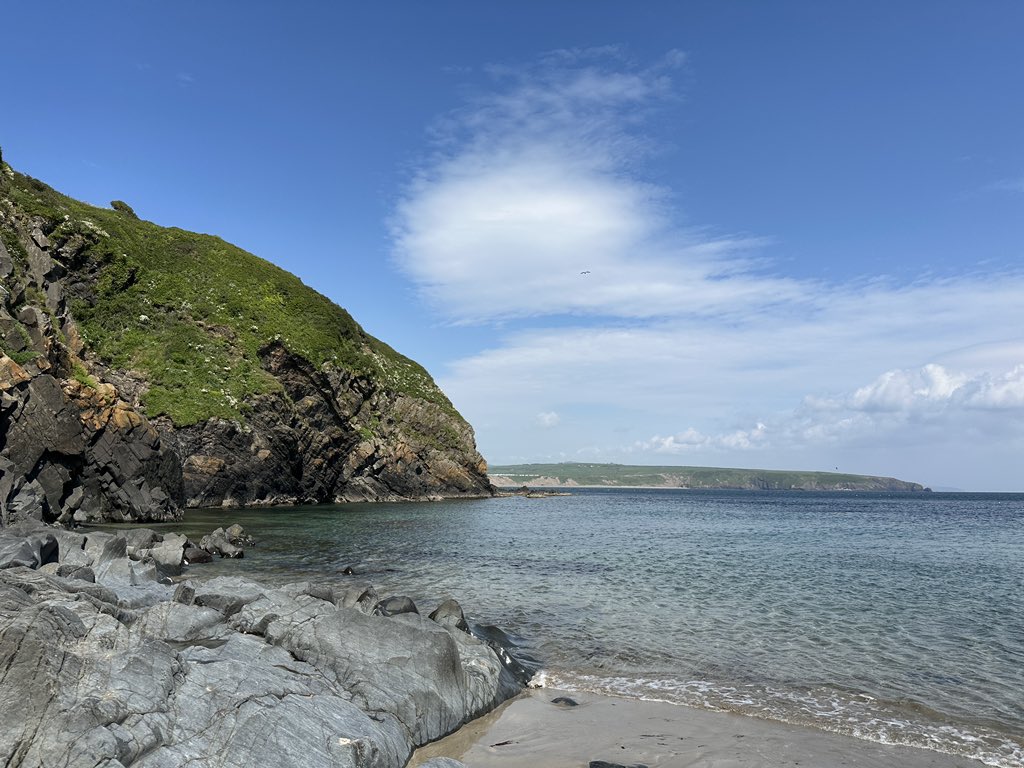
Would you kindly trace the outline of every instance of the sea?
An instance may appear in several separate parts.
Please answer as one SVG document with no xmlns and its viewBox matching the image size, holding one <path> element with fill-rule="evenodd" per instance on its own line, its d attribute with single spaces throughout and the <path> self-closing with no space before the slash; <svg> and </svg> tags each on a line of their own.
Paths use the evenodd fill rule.
<svg viewBox="0 0 1024 768">
<path fill-rule="evenodd" d="M 1024 494 L 801 492 L 581 489 L 565 496 L 236 510 L 192 510 L 174 527 L 196 538 L 227 522 L 239 522 L 258 541 L 245 558 L 192 567 L 189 576 L 242 575 L 279 582 L 309 580 L 345 585 L 370 582 L 383 595 L 410 595 L 425 614 L 448 596 L 458 599 L 472 622 L 504 629 L 523 656 L 539 662 L 535 685 L 673 703 L 807 726 L 879 742 L 913 746 L 974 759 L 1000 768 L 1024 767 Z"/>
</svg>

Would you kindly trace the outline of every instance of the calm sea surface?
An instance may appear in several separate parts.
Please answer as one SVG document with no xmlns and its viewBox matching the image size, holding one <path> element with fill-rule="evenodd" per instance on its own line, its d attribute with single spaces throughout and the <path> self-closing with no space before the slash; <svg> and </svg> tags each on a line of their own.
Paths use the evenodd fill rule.
<svg viewBox="0 0 1024 768">
<path fill-rule="evenodd" d="M 227 521 L 239 521 L 260 543 L 241 560 L 193 567 L 193 577 L 226 573 L 286 580 L 372 583 L 383 593 L 412 595 L 425 614 L 445 597 L 457 597 L 472 620 L 501 626 L 543 663 L 542 679 L 550 686 L 667 701 L 802 724 L 878 741 L 918 746 L 979 759 L 993 766 L 1024 766 L 1024 495 L 703 492 L 617 490 L 576 491 L 572 496 L 410 504 L 358 504 L 265 510 L 193 511 L 176 528 L 196 537 Z M 341 575 L 351 565 L 358 575 Z"/>
</svg>

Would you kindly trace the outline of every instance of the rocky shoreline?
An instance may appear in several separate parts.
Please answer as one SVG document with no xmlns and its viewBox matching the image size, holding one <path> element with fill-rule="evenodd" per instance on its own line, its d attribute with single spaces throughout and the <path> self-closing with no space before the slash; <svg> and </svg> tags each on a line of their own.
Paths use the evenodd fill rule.
<svg viewBox="0 0 1024 768">
<path fill-rule="evenodd" d="M 427 619 L 402 595 L 383 598 L 367 585 L 344 587 L 306 582 L 269 587 L 241 577 L 219 577 L 202 581 L 177 576 L 184 562 L 185 537 L 143 530 L 76 532 L 27 523 L 0 530 L 0 704 L 5 726 L 0 732 L 0 763 L 7 766 L 175 768 L 186 765 L 387 768 L 404 766 L 415 748 L 440 738 L 520 692 L 524 682 L 508 654 L 471 635 L 458 602 L 446 600 Z M 441 757 L 428 763 L 435 768 L 462 764 Z"/>
</svg>

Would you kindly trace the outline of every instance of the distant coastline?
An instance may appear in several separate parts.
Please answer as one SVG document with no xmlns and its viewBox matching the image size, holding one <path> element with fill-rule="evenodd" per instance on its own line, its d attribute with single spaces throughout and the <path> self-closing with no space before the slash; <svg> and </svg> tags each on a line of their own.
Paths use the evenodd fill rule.
<svg viewBox="0 0 1024 768">
<path fill-rule="evenodd" d="M 831 472 L 826 472 L 675 466 L 650 466 L 567 462 L 554 464 L 497 465 L 490 468 L 489 479 L 499 489 L 524 486 L 550 488 L 619 488 L 695 490 L 822 491 L 924 492 L 932 490 L 918 483 L 887 477 Z"/>
</svg>

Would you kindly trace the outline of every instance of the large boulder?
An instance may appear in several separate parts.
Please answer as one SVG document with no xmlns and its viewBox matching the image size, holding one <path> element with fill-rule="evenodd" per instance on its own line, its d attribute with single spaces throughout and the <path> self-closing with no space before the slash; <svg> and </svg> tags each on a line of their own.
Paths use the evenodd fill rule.
<svg viewBox="0 0 1024 768">
<path fill-rule="evenodd" d="M 440 604 L 434 611 L 429 614 L 429 619 L 437 623 L 450 628 L 454 628 L 465 632 L 469 632 L 469 627 L 462 608 L 458 601 L 450 598 Z"/>
<path fill-rule="evenodd" d="M 56 537 L 51 533 L 44 531 L 39 531 L 26 534 L 7 532 L 0 529 L 0 569 L 19 567 L 36 568 L 49 563 L 55 563 L 58 558 L 58 543 Z"/>
<path fill-rule="evenodd" d="M 237 558 L 244 557 L 244 550 L 242 547 L 232 543 L 226 532 L 223 528 L 217 528 L 210 534 L 202 538 L 199 544 L 199 548 L 204 550 L 213 555 L 219 555 L 220 557 Z"/>
</svg>

